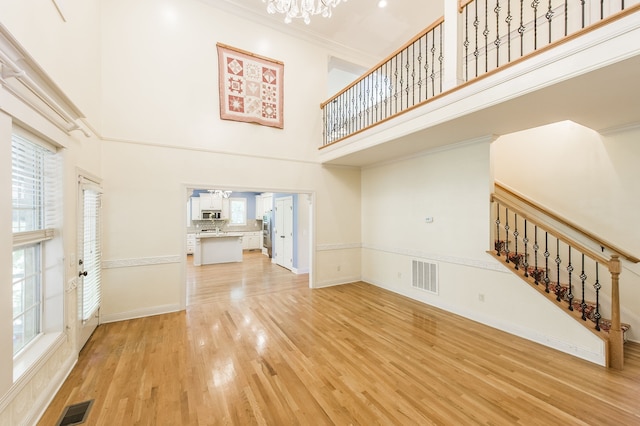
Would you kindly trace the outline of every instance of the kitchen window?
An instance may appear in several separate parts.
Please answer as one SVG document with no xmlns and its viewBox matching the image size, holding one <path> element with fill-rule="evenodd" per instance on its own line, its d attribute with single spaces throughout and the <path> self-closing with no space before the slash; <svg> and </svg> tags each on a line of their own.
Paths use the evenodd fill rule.
<svg viewBox="0 0 640 426">
<path fill-rule="evenodd" d="M 230 217 L 229 224 L 233 226 L 242 226 L 246 225 L 247 213 L 246 215 L 247 202 L 246 198 L 229 198 L 230 208 Z"/>
</svg>

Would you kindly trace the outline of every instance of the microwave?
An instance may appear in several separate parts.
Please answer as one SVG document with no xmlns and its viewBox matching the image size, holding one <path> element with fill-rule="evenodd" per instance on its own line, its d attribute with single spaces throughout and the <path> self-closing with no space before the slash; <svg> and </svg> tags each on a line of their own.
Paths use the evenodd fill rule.
<svg viewBox="0 0 640 426">
<path fill-rule="evenodd" d="M 202 211 L 201 212 L 201 218 L 202 220 L 206 220 L 221 219 L 221 213 L 220 211 L 208 210 L 204 210 Z"/>
</svg>

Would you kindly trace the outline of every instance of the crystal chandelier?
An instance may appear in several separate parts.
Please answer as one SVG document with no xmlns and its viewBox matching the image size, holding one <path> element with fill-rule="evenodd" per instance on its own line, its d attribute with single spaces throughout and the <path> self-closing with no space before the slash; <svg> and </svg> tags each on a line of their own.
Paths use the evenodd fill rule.
<svg viewBox="0 0 640 426">
<path fill-rule="evenodd" d="M 345 0 L 263 0 L 267 5 L 267 10 L 269 14 L 278 13 L 285 14 L 285 23 L 290 23 L 293 18 L 302 18 L 306 24 L 310 24 L 310 16 L 320 14 L 324 17 L 330 17 L 332 12 L 331 10 Z"/>
</svg>

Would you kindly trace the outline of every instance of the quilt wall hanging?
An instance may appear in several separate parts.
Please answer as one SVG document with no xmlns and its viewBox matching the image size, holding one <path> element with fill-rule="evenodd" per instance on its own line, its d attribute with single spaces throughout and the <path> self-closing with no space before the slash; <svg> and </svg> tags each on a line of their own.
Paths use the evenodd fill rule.
<svg viewBox="0 0 640 426">
<path fill-rule="evenodd" d="M 283 80 L 284 66 L 282 62 L 260 56 L 219 43 L 217 43 L 219 74 L 220 119 L 255 123 L 278 128 L 283 128 Z"/>
</svg>

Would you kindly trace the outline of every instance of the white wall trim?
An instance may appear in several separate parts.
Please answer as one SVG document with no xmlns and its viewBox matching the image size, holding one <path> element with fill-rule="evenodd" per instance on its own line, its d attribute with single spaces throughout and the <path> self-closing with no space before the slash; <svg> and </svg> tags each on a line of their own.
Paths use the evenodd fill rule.
<svg viewBox="0 0 640 426">
<path fill-rule="evenodd" d="M 350 277 L 342 278 L 331 280 L 327 280 L 319 281 L 314 285 L 314 289 L 326 287 L 330 287 L 340 285 L 348 284 L 357 282 L 362 281 L 361 276 L 354 276 Z"/>
<path fill-rule="evenodd" d="M 488 256 L 486 261 L 484 260 L 450 256 L 426 252 L 426 251 L 406 249 L 398 247 L 390 247 L 372 244 L 367 244 L 365 243 L 361 245 L 363 249 L 412 257 L 465 266 L 505 273 L 509 272 L 506 268 L 494 259 Z"/>
<path fill-rule="evenodd" d="M 358 249 L 362 247 L 363 246 L 359 243 L 337 243 L 333 244 L 320 244 L 316 246 L 316 251 L 330 251 L 334 250 L 353 249 Z"/>
<path fill-rule="evenodd" d="M 166 305 L 162 305 L 139 309 L 131 311 L 105 315 L 100 317 L 100 322 L 101 324 L 121 321 L 146 317 L 176 312 L 183 310 L 179 304 L 168 304 Z"/>
<path fill-rule="evenodd" d="M 291 272 L 292 271 L 295 274 L 308 274 L 309 272 L 309 268 L 302 268 L 300 269 L 296 268 L 292 268 Z"/>
<path fill-rule="evenodd" d="M 488 326 L 540 344 L 551 348 L 577 357 L 602 366 L 606 366 L 606 354 L 603 341 L 599 352 L 593 352 L 587 348 L 575 346 L 529 329 L 525 329 L 508 322 L 501 321 L 491 317 L 475 312 L 462 309 L 455 305 L 434 301 L 430 303 L 417 299 L 407 292 L 388 287 L 381 282 L 364 277 L 363 276 L 362 281 L 417 301 L 446 311 L 480 323 Z M 572 320 L 568 316 L 568 320 Z"/>
<path fill-rule="evenodd" d="M 182 259 L 181 255 L 168 255 L 166 256 L 161 256 L 137 258 L 110 260 L 104 260 L 102 263 L 102 268 L 105 269 L 142 266 L 181 263 Z"/>
</svg>

